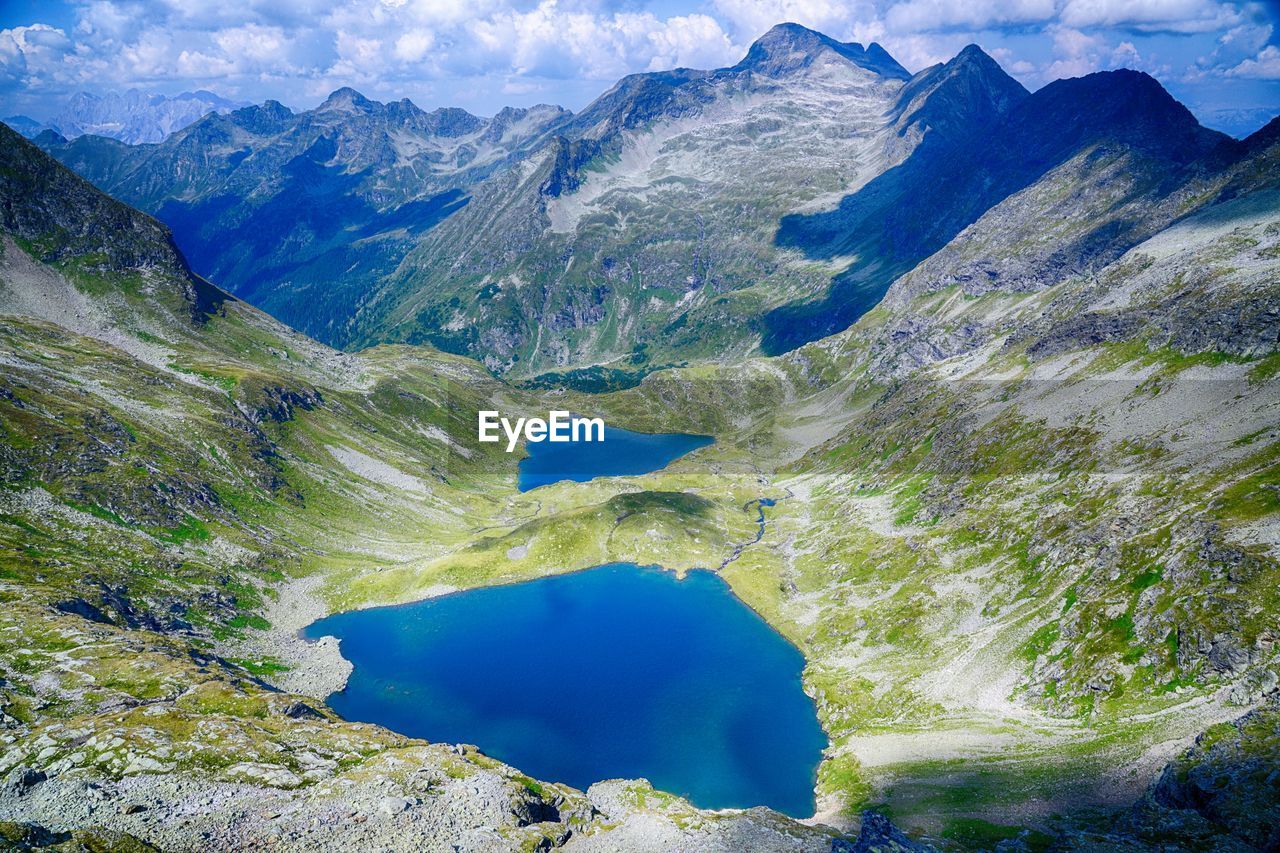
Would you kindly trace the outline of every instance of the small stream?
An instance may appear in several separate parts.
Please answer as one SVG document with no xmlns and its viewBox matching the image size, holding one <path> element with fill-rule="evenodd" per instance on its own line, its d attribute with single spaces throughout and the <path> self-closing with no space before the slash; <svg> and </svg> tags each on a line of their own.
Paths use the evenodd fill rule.
<svg viewBox="0 0 1280 853">
<path fill-rule="evenodd" d="M 766 532 L 766 523 L 765 508 L 775 506 L 776 500 L 762 497 L 749 502 L 744 507 L 744 512 L 754 505 L 758 507 L 757 531 L 753 539 L 736 545 L 728 557 L 718 566 L 717 571 L 722 570 L 740 557 L 745 549 L 760 542 Z"/>
</svg>

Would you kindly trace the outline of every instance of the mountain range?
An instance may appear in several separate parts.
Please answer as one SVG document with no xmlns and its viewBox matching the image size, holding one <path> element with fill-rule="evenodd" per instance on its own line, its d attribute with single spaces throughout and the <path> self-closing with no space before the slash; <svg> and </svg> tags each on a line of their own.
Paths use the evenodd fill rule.
<svg viewBox="0 0 1280 853">
<path fill-rule="evenodd" d="M 197 270 L 301 330 L 337 347 L 387 341 L 421 342 L 483 359 L 491 369 L 517 377 L 589 369 L 629 384 L 659 365 L 782 353 L 847 327 L 877 303 L 891 285 L 984 215 L 999 216 L 1024 196 L 1048 197 L 1066 180 L 1082 188 L 1060 205 L 1017 218 L 1010 242 L 1050 228 L 1062 237 L 1043 253 L 1021 253 L 1017 269 L 995 270 L 1007 257 L 973 257 L 944 276 L 1012 276 L 1030 290 L 1100 268 L 1161 227 L 1207 202 L 1252 144 L 1205 129 L 1150 76 L 1121 70 L 1059 81 L 1030 94 L 975 45 L 944 64 L 911 75 L 878 45 L 844 44 L 794 24 L 773 28 L 733 67 L 712 71 L 678 70 L 628 76 L 577 115 L 552 107 L 504 111 L 488 121 L 451 108 L 425 113 L 406 101 L 383 105 L 342 89 L 314 110 L 294 115 L 275 102 L 206 117 L 155 146 L 127 146 L 89 135 L 67 143 L 47 134 L 39 144 L 95 184 L 164 220 Z"/>
<path fill-rule="evenodd" d="M 1280 312 L 1280 118 L 1241 142 L 1204 129 L 1149 76 L 1109 71 L 1027 92 L 977 48 L 911 76 L 882 52 L 782 25 L 730 69 L 634 75 L 575 116 L 550 106 L 488 119 L 335 93 L 320 109 L 297 114 L 272 103 L 205 118 L 156 146 L 42 136 L 39 147 L 0 127 L 0 840 L 24 848 L 580 850 L 1271 850 L 1280 845 Z M 683 570 L 714 565 L 735 594 L 804 655 L 803 684 L 829 742 L 815 776 L 816 815 L 800 823 L 764 808 L 705 811 L 642 780 L 601 780 L 585 790 L 531 777 L 469 746 L 429 743 L 339 718 L 323 704 L 351 669 L 333 643 L 302 643 L 298 630 L 323 615 L 620 562 Z M 479 408 L 526 416 L 564 408 L 639 431 L 708 434 L 716 441 L 651 474 L 517 489 L 518 457 L 474 440 Z M 535 643 L 508 652 L 552 678 L 591 679 L 570 649 Z M 253 306 L 278 308 L 358 351 L 332 349 Z M 257 248 L 297 279 L 254 278 Z M 233 294 L 200 274 L 215 262 L 240 279 Z M 155 212 L 160 220 L 96 188 L 75 171 Z"/>
<path fill-rule="evenodd" d="M 101 96 L 80 92 L 68 99 L 53 117 L 42 121 L 23 116 L 7 117 L 5 122 L 28 138 L 32 138 L 49 129 L 66 140 L 88 135 L 118 140 L 128 144 L 157 143 L 209 113 L 225 112 L 243 105 L 207 91 L 185 92 L 175 96 L 145 93 L 132 89 L 122 94 L 111 93 Z"/>
</svg>

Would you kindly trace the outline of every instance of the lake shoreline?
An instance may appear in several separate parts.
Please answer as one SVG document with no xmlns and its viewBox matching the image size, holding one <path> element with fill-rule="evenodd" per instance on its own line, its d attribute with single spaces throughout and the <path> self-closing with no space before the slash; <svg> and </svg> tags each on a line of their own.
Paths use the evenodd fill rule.
<svg viewBox="0 0 1280 853">
<path fill-rule="evenodd" d="M 663 777 L 669 790 L 701 789 L 691 799 L 706 808 L 749 808 L 765 804 L 800 821 L 817 817 L 817 770 L 831 741 L 803 684 L 804 654 L 745 602 L 713 568 L 682 572 L 660 566 L 619 561 L 467 590 L 467 595 L 429 596 L 416 602 L 344 611 L 311 635 L 318 638 L 342 637 L 342 652 L 356 666 L 346 687 L 329 706 L 345 718 L 376 724 L 413 738 L 484 744 L 485 753 L 539 776 L 583 787 L 605 778 Z M 649 740 L 619 739 L 620 731 L 672 731 L 668 717 L 690 703 L 709 709 L 704 728 L 747 724 L 759 733 L 750 747 L 687 752 L 672 748 L 669 736 Z M 599 674 L 591 687 L 547 680 L 501 649 L 525 647 L 532 638 L 557 648 L 573 648 L 580 664 Z M 521 717 L 528 731 L 510 732 L 510 696 L 494 705 L 494 684 L 523 684 L 517 695 L 532 697 Z M 761 705 L 726 704 L 713 698 L 742 694 L 741 677 L 775 691 L 772 700 Z M 539 699 L 539 691 L 550 691 L 568 709 L 600 708 L 584 719 L 634 719 L 622 726 L 585 724 L 582 714 L 547 711 L 558 703 Z M 718 741 L 692 724 L 683 734 L 707 745 Z M 634 672 L 613 663 L 648 659 L 669 662 L 661 667 L 640 663 Z M 744 659 L 741 647 L 724 639 L 732 636 L 755 650 Z M 671 630 L 641 630 L 656 620 Z M 581 750 L 549 746 L 560 742 L 580 744 Z M 739 675 L 744 668 L 761 670 L 756 677 Z M 433 600 L 441 609 L 420 610 Z M 637 672 L 649 680 L 636 685 Z"/>
<path fill-rule="evenodd" d="M 331 613 L 317 589 L 323 579 L 323 574 L 314 574 L 276 586 L 278 596 L 269 602 L 263 616 L 271 626 L 263 631 L 252 631 L 242 640 L 226 642 L 219 650 L 219 654 L 246 659 L 275 659 L 289 669 L 262 676 L 264 681 L 283 691 L 313 697 L 327 704 L 328 697 L 345 688 L 354 667 L 341 653 L 339 641 L 334 637 L 321 637 L 314 640 L 305 639 L 301 633 L 307 626 Z"/>
<path fill-rule="evenodd" d="M 439 597 L 477 590 L 517 586 L 535 581 L 596 571 L 625 561 L 615 561 L 574 568 L 556 568 L 534 577 L 514 578 L 464 589 L 441 585 L 420 590 L 410 600 L 387 602 L 363 602 L 347 610 L 333 612 L 319 591 L 324 574 L 316 574 L 282 584 L 264 614 L 272 627 L 256 636 L 233 644 L 240 658 L 271 657 L 290 669 L 267 675 L 263 679 L 280 689 L 313 697 L 335 710 L 330 700 L 348 688 L 356 666 L 343 652 L 341 640 L 329 634 L 307 635 L 307 629 L 330 616 L 378 609 L 410 607 Z M 749 604 L 723 575 L 723 570 L 747 549 L 763 540 L 767 524 L 766 509 L 792 496 L 790 489 L 770 497 L 763 495 L 748 502 L 741 508 L 748 512 L 753 506 L 758 513 L 756 535 L 733 546 L 728 556 L 717 565 L 670 568 L 656 563 L 638 567 L 658 571 L 682 582 L 694 572 L 709 572 L 721 581 L 730 597 L 760 622 L 762 626 L 793 649 L 801 660 L 800 685 L 816 712 L 816 701 L 805 685 L 804 672 L 811 664 L 803 650 L 772 624 L 765 614 Z M 823 743 L 821 755 L 813 768 L 810 786 L 815 801 L 812 815 L 795 817 L 811 824 L 832 825 L 839 805 L 825 800 L 818 784 L 818 771 L 831 745 L 830 733 L 817 721 Z M 392 730 L 414 738 L 400 727 L 383 723 Z M 686 449 L 679 457 L 699 448 Z M 714 444 L 714 438 L 707 436 L 708 444 Z M 696 436 L 680 434 L 684 439 Z"/>
</svg>

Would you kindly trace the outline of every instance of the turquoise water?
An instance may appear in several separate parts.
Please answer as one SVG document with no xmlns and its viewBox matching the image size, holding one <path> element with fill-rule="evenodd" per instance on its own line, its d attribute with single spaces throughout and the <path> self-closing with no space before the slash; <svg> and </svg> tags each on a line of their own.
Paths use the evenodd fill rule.
<svg viewBox="0 0 1280 853">
<path fill-rule="evenodd" d="M 518 489 L 523 492 L 561 480 L 584 481 L 603 476 L 639 475 L 659 470 L 681 456 L 714 441 L 710 436 L 677 433 L 647 434 L 606 426 L 602 442 L 526 442 L 529 455 L 519 463 Z"/>
<path fill-rule="evenodd" d="M 800 818 L 813 814 L 815 772 L 826 740 L 801 684 L 802 655 L 735 597 L 717 574 L 695 570 L 679 581 L 673 573 L 622 563 L 513 585 L 478 589 L 412 604 L 337 614 L 309 626 L 304 637 L 336 636 L 355 669 L 345 689 L 328 701 L 344 718 L 380 724 L 402 733 L 436 741 L 469 743 L 535 777 L 583 788 L 601 779 L 647 777 L 657 788 L 684 795 L 704 808 L 767 806 Z"/>
</svg>

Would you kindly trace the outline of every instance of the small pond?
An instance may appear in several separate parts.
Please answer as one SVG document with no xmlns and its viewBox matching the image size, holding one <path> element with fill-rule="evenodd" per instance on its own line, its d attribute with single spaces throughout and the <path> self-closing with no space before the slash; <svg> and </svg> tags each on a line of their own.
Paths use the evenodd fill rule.
<svg viewBox="0 0 1280 853">
<path fill-rule="evenodd" d="M 518 488 L 522 492 L 562 480 L 582 482 L 598 477 L 647 474 L 663 468 L 676 459 L 696 449 L 713 443 L 714 439 L 709 436 L 679 433 L 647 434 L 606 426 L 603 441 L 591 442 L 526 442 L 529 455 L 519 463 Z"/>
</svg>

